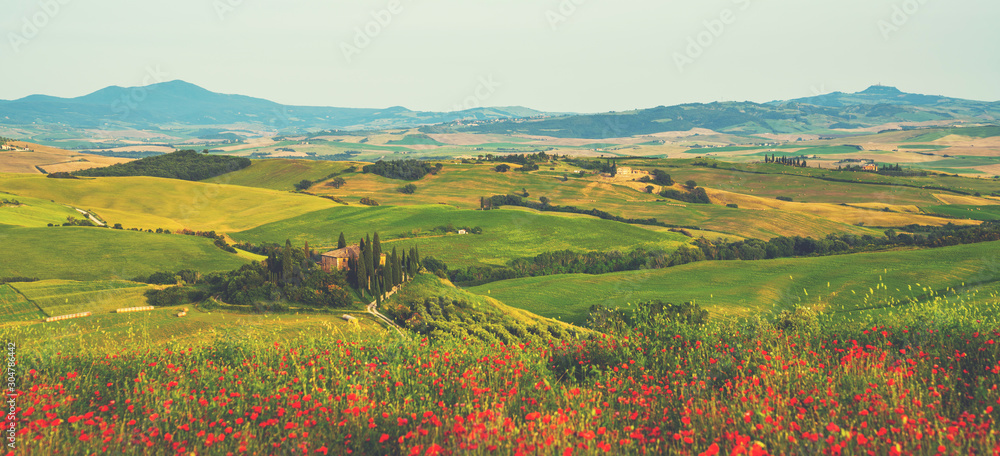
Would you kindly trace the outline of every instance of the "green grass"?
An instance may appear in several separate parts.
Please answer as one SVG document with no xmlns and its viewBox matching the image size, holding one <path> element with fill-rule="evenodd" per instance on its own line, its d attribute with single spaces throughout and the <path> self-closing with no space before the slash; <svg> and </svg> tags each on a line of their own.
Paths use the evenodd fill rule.
<svg viewBox="0 0 1000 456">
<path fill-rule="evenodd" d="M 14 288 L 36 304 L 49 316 L 58 316 L 84 312 L 101 313 L 110 313 L 119 308 L 135 307 L 148 305 L 143 293 L 148 289 L 148 285 L 120 280 L 83 282 L 60 280 L 47 280 L 36 282 L 11 284 Z"/>
<path fill-rule="evenodd" d="M 312 213 L 233 234 L 234 239 L 258 243 L 283 241 L 290 238 L 295 246 L 307 242 L 314 248 L 334 246 L 341 230 L 352 243 L 367 233 L 378 231 L 383 243 L 399 236 L 426 233 L 436 227 L 451 224 L 455 226 L 482 227 L 482 235 L 453 235 L 400 240 L 383 244 L 389 246 L 419 246 L 422 256 L 434 256 L 454 266 L 488 263 L 502 264 L 511 259 L 532 256 L 548 251 L 569 249 L 579 251 L 601 251 L 617 249 L 633 249 L 640 246 L 673 249 L 687 242 L 688 238 L 676 233 L 661 233 L 626 224 L 602 220 L 587 216 L 544 214 L 529 210 L 507 209 L 489 211 L 463 210 L 441 205 L 395 207 L 341 207 Z"/>
<path fill-rule="evenodd" d="M 67 217 L 83 218 L 80 213 L 69 207 L 43 199 L 18 196 L 6 193 L 0 192 L 0 199 L 15 200 L 22 204 L 18 206 L 0 206 L 0 224 L 33 227 L 42 227 L 50 223 L 59 224 L 66 222 Z"/>
<path fill-rule="evenodd" d="M 1000 220 L 1000 205 L 970 206 L 972 205 L 938 205 L 934 206 L 921 207 L 924 211 L 934 214 L 939 214 L 952 217 L 967 219 L 987 221 L 994 220 Z"/>
<path fill-rule="evenodd" d="M 158 234 L 100 228 L 74 227 L 28 228 L 0 226 L 0 242 L 5 248 L 0 250 L 0 276 L 19 276 L 49 279 L 89 280 L 128 279 L 165 270 L 195 269 L 204 272 L 230 270 L 237 268 L 248 261 L 216 248 L 210 239 L 190 236 Z"/>
<path fill-rule="evenodd" d="M 43 176 L 0 174 L 0 188 L 15 194 L 55 201 L 86 210 L 93 210 L 110 224 L 120 223 L 127 228 L 160 228 L 174 230 L 185 228 L 196 230 L 237 231 L 336 205 L 333 201 L 317 197 L 258 188 L 146 177 L 117 177 L 86 179 L 48 179 Z"/>
<path fill-rule="evenodd" d="M 1000 281 L 1000 269 L 997 265 L 1000 242 L 933 249 L 883 252 L 821 257 L 739 262 L 700 262 L 671 268 L 596 275 L 561 275 L 501 281 L 470 288 L 472 292 L 493 297 L 508 305 L 544 316 L 578 324 L 585 324 L 591 305 L 601 304 L 612 308 L 654 299 L 677 303 L 695 301 L 708 309 L 713 315 L 740 316 L 764 315 L 799 304 L 822 307 L 828 312 L 858 311 L 871 306 L 886 294 L 897 298 L 920 295 L 920 286 L 936 290 L 976 283 Z M 885 290 L 875 288 L 880 282 L 885 284 Z M 876 297 L 866 297 L 872 288 Z"/>
<path fill-rule="evenodd" d="M 350 162 L 339 162 L 312 160 L 266 159 L 262 160 L 254 160 L 250 167 L 202 181 L 208 183 L 236 185 L 288 191 L 294 190 L 294 185 L 303 180 L 317 181 L 323 179 L 332 174 L 342 171 L 350 166 Z"/>
<path fill-rule="evenodd" d="M 8 284 L 2 284 L 0 287 L 0 323 L 4 323 L 29 320 L 36 320 L 44 317 L 37 307 L 29 301 L 21 294 Z"/>
</svg>

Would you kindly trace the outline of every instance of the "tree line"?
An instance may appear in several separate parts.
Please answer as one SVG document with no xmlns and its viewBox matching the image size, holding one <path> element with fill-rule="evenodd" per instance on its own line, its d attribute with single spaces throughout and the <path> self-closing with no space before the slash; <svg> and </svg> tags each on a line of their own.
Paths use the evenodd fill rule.
<svg viewBox="0 0 1000 456">
<path fill-rule="evenodd" d="M 144 176 L 198 181 L 246 168 L 250 166 L 251 162 L 249 158 L 223 155 L 211 155 L 190 150 L 184 150 L 106 167 L 75 171 L 72 175 L 79 176 L 97 177 L 118 176 Z"/>
<path fill-rule="evenodd" d="M 796 157 L 785 157 L 787 156 L 777 157 L 773 154 L 769 157 L 765 154 L 765 163 L 774 163 L 788 166 L 797 167 L 807 167 L 807 162 L 804 156 Z"/>
</svg>

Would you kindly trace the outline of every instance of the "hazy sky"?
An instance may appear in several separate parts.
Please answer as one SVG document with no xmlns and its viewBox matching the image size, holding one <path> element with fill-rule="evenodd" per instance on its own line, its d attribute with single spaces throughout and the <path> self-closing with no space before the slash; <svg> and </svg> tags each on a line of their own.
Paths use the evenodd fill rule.
<svg viewBox="0 0 1000 456">
<path fill-rule="evenodd" d="M 179 78 L 217 92 L 245 94 L 287 104 L 378 108 L 399 105 L 418 110 L 450 110 L 463 107 L 521 105 L 548 111 L 602 112 L 692 102 L 789 99 L 833 91 L 857 91 L 879 82 L 907 91 L 993 101 L 1000 100 L 1000 3 L 995 0 L 825 0 L 323 0 L 172 0 L 168 2 L 125 0 L 6 0 L 0 20 L 0 66 L 0 99 L 13 99 L 36 93 L 73 97 L 110 85 L 133 86 Z"/>
</svg>

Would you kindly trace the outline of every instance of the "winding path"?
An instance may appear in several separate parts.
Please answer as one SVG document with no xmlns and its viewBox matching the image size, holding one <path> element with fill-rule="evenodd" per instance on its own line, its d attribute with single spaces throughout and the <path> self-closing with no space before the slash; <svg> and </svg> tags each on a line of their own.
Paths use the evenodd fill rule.
<svg viewBox="0 0 1000 456">
<path fill-rule="evenodd" d="M 401 335 L 408 338 L 407 334 L 397 325 L 392 320 L 377 311 L 377 301 L 372 301 L 366 308 L 367 312 L 396 330 Z M 387 293 L 383 299 L 386 299 L 392 296 L 399 288 L 399 287 Z"/>
</svg>

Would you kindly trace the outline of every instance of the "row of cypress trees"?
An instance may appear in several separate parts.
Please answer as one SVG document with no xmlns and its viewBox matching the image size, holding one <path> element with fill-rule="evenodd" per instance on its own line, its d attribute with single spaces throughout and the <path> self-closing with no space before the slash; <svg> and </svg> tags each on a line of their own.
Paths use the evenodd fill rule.
<svg viewBox="0 0 1000 456">
<path fill-rule="evenodd" d="M 383 296 L 394 288 L 417 274 L 421 267 L 419 251 L 417 247 L 411 247 L 408 252 L 399 252 L 395 246 L 390 253 L 383 250 L 379 235 L 376 231 L 372 236 L 367 236 L 359 240 L 360 250 L 359 257 L 348 259 L 348 283 L 365 294 L 371 295 L 380 303 Z M 347 247 L 346 237 L 341 233 L 338 242 L 338 249 Z M 382 259 L 383 253 L 385 256 L 384 265 Z"/>
</svg>

